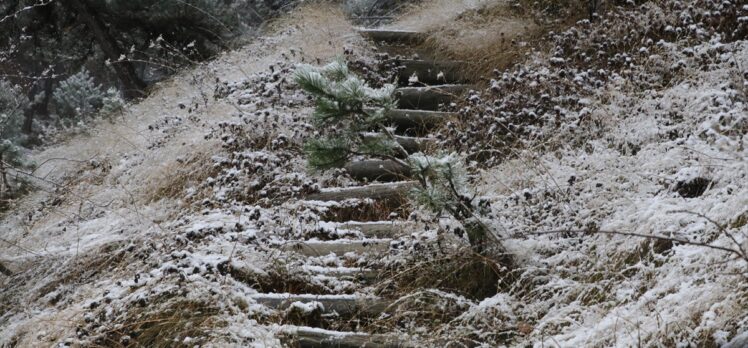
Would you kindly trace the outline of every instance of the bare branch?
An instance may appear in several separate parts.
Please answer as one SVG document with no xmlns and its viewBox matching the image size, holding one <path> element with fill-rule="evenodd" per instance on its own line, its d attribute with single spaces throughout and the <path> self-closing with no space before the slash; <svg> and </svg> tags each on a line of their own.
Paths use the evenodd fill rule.
<svg viewBox="0 0 748 348">
<path fill-rule="evenodd" d="M 0 23 L 2 23 L 12 18 L 14 18 L 24 12 L 33 10 L 33 9 L 46 6 L 54 2 L 56 0 L 39 0 L 37 3 L 30 5 L 24 7 L 12 13 L 1 18 L 0 19 Z"/>
<path fill-rule="evenodd" d="M 575 233 L 573 234 L 583 233 L 587 233 L 613 235 L 618 235 L 635 237 L 668 241 L 676 243 L 698 246 L 721 251 L 737 255 L 748 263 L 748 258 L 739 250 L 707 243 L 697 242 L 691 241 L 684 239 L 670 237 L 657 235 L 650 235 L 631 232 L 626 232 L 610 230 L 576 230 L 566 229 L 564 230 L 556 230 L 532 232 L 526 232 L 522 233 L 517 237 L 506 239 L 515 239 L 529 235 L 541 235 L 562 234 Z"/>
</svg>

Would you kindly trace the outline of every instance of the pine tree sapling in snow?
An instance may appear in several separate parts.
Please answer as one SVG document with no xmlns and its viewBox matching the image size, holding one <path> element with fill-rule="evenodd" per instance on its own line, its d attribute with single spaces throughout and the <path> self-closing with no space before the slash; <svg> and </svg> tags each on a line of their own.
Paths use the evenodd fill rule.
<svg viewBox="0 0 748 348">
<path fill-rule="evenodd" d="M 412 195 L 417 203 L 438 214 L 446 212 L 463 223 L 470 243 L 477 252 L 482 252 L 486 246 L 490 231 L 480 219 L 473 205 L 474 198 L 470 196 L 467 180 L 467 174 L 460 159 L 455 153 L 437 156 L 430 156 L 420 153 L 409 155 L 408 161 L 411 167 L 412 176 L 420 182 L 420 187 L 414 189 Z"/>
<path fill-rule="evenodd" d="M 102 102 L 102 106 L 99 111 L 101 115 L 110 115 L 121 112 L 125 106 L 125 102 L 120 93 L 116 88 L 110 87 L 105 93 Z"/>
<path fill-rule="evenodd" d="M 387 85 L 378 89 L 371 88 L 360 78 L 351 73 L 343 60 L 337 60 L 323 67 L 315 67 L 308 65 L 298 66 L 294 77 L 299 86 L 316 98 L 316 108 L 312 116 L 315 125 L 326 132 L 321 136 L 308 141 L 304 146 L 311 166 L 318 169 L 324 169 L 343 166 L 353 155 L 365 155 L 388 158 L 406 167 L 406 162 L 394 157 L 399 154 L 407 155 L 404 149 L 395 141 L 389 129 L 383 125 L 386 112 L 396 106 L 393 96 L 395 85 Z M 379 133 L 367 133 L 373 130 Z"/>
<path fill-rule="evenodd" d="M 480 254 L 486 250 L 486 243 L 491 231 L 477 216 L 472 197 L 468 193 L 467 176 L 459 158 L 454 154 L 438 156 L 428 156 L 422 153 L 408 154 L 385 124 L 387 111 L 396 107 L 396 101 L 393 97 L 394 85 L 387 85 L 379 89 L 372 89 L 360 78 L 351 73 L 343 61 L 337 60 L 321 68 L 304 65 L 297 67 L 294 80 L 306 91 L 316 97 L 316 108 L 312 116 L 314 124 L 321 129 L 322 136 L 311 139 L 304 145 L 310 165 L 314 168 L 321 169 L 343 166 L 353 155 L 361 155 L 391 160 L 409 170 L 420 185 L 413 193 L 414 200 L 437 214 L 447 212 L 463 224 L 472 247 Z"/>
<path fill-rule="evenodd" d="M 76 124 L 92 116 L 97 112 L 104 114 L 110 114 L 121 110 L 124 106 L 124 102 L 115 88 L 111 88 L 106 91 L 102 90 L 101 86 L 97 85 L 89 74 L 87 70 L 83 69 L 78 73 L 71 76 L 60 83 L 53 93 L 52 98 L 59 119 L 64 125 L 68 126 Z"/>
</svg>

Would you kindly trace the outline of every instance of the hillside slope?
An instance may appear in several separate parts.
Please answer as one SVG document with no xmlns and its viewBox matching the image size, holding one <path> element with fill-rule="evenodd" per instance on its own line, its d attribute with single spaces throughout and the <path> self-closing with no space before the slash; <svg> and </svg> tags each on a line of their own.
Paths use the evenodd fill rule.
<svg viewBox="0 0 748 348">
<path fill-rule="evenodd" d="M 439 130 L 439 148 L 457 153 L 468 162 L 471 184 L 487 212 L 486 222 L 513 257 L 516 268 L 496 270 L 501 287 L 486 298 L 440 286 L 441 280 L 470 269 L 465 237 L 455 236 L 457 222 L 414 206 L 400 213 L 419 226 L 388 245 L 406 256 L 384 255 L 377 265 L 398 271 L 382 286 L 419 284 L 419 291 L 398 294 L 404 310 L 393 317 L 374 318 L 372 332 L 386 330 L 431 346 L 685 347 L 718 346 L 741 347 L 748 344 L 748 148 L 748 6 L 729 1 L 669 0 L 611 5 L 607 15 L 569 25 L 530 20 L 518 9 L 527 3 L 430 1 L 389 26 L 431 32 L 430 48 L 441 47 L 451 59 L 481 59 L 474 72 L 483 83 L 452 105 L 442 107 L 459 115 Z M 313 105 L 291 80 L 295 63 L 322 64 L 341 54 L 372 81 L 379 77 L 374 47 L 364 40 L 336 9 L 311 4 L 272 24 L 263 38 L 157 85 L 150 97 L 85 132 L 31 154 L 39 166 L 30 179 L 37 188 L 0 219 L 0 262 L 14 274 L 0 278 L 0 347 L 77 346 L 281 346 L 280 336 L 294 329 L 289 320 L 257 302 L 252 295 L 296 289 L 347 294 L 359 290 L 353 282 L 313 276 L 314 270 L 366 268 L 373 265 L 355 253 L 306 258 L 280 251 L 286 242 L 302 236 L 327 240 L 350 231 L 325 223 L 325 219 L 369 215 L 382 220 L 393 218 L 358 205 L 306 204 L 296 198 L 323 188 L 361 185 L 340 170 L 310 172 L 301 149 L 304 140 L 318 135 L 307 118 Z M 507 33 L 500 41 L 482 40 L 474 32 Z M 486 279 L 467 273 L 467 283 L 482 284 Z M 460 51 L 479 42 L 480 52 Z M 500 64 L 494 72 L 485 71 L 486 64 Z M 315 313 L 315 308 L 300 306 L 301 313 Z M 463 42 L 434 39 L 445 35 Z"/>
</svg>

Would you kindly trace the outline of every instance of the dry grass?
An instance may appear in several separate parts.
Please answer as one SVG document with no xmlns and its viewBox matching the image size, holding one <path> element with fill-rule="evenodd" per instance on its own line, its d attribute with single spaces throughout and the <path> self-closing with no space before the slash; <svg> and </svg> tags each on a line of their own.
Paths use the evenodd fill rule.
<svg viewBox="0 0 748 348">
<path fill-rule="evenodd" d="M 62 273 L 48 282 L 37 290 L 37 299 L 40 299 L 59 288 L 65 285 L 78 284 L 86 283 L 103 273 L 107 273 L 122 272 L 133 261 L 128 255 L 128 251 L 124 248 L 127 243 L 118 241 L 103 245 L 97 250 L 90 251 L 70 261 L 70 263 L 63 266 L 70 271 Z M 52 305 L 57 303 L 61 299 L 58 297 L 50 299 Z"/>
<path fill-rule="evenodd" d="M 399 20 L 387 27 L 411 30 L 429 33 L 429 37 L 418 51 L 437 54 L 429 58 L 440 60 L 455 60 L 467 62 L 464 73 L 475 82 L 487 78 L 494 69 L 504 69 L 519 61 L 527 52 L 542 45 L 542 36 L 550 30 L 567 27 L 587 15 L 586 1 L 562 0 L 558 1 L 544 0 L 539 1 L 529 0 L 510 1 L 500 0 L 435 0 L 416 5 L 405 11 Z"/>
<path fill-rule="evenodd" d="M 379 200 L 371 202 L 364 201 L 348 202 L 342 203 L 338 206 L 330 207 L 321 214 L 320 218 L 325 221 L 336 222 L 359 221 L 365 222 L 368 221 L 386 221 L 395 218 L 402 218 L 406 217 L 410 214 L 412 207 L 407 202 L 406 196 L 399 199 Z"/>
<path fill-rule="evenodd" d="M 148 182 L 147 188 L 145 192 L 147 202 L 155 202 L 164 199 L 175 199 L 180 197 L 184 197 L 186 190 L 191 187 L 198 188 L 209 177 L 217 175 L 220 169 L 214 165 L 211 155 L 205 152 L 198 152 L 182 160 L 167 163 L 162 166 L 153 174 Z M 205 195 L 199 192 L 192 196 L 193 200 L 198 200 Z"/>
<path fill-rule="evenodd" d="M 380 291 L 384 293 L 400 294 L 411 293 L 420 289 L 429 288 L 437 289 L 457 294 L 471 299 L 483 299 L 495 295 L 498 291 L 502 281 L 500 267 L 495 262 L 473 252 L 467 247 L 458 247 L 453 249 L 442 251 L 440 255 L 428 260 L 416 261 L 413 266 L 405 270 L 395 269 L 384 272 L 381 276 L 382 281 L 379 285 Z M 413 256 L 419 259 L 423 257 Z"/>
<path fill-rule="evenodd" d="M 467 62 L 464 73 L 475 81 L 479 80 L 481 76 L 485 76 L 494 69 L 507 67 L 520 58 L 527 48 L 520 45 L 521 41 L 536 39 L 542 31 L 529 16 L 520 15 L 513 11 L 506 2 L 497 0 L 454 1 L 450 0 L 440 0 L 426 3 L 420 6 L 415 6 L 403 14 L 402 18 L 391 25 L 392 28 L 414 30 L 429 33 L 429 37 L 418 51 L 428 53 L 434 60 L 455 60 Z"/>
<path fill-rule="evenodd" d="M 156 310 L 145 308 L 135 307 L 128 310 L 126 323 L 111 330 L 97 342 L 98 345 L 108 347 L 192 347 L 204 344 L 212 330 L 225 324 L 216 318 L 219 310 L 211 305 L 189 300 L 174 300 Z"/>
<path fill-rule="evenodd" d="M 277 32 L 289 30 L 297 30 L 299 35 L 293 35 L 285 41 L 286 47 L 300 50 L 307 58 L 323 61 L 343 54 L 344 48 L 362 48 L 367 47 L 362 37 L 356 33 L 353 26 L 347 19 L 338 1 L 316 0 L 318 1 L 308 1 L 294 9 L 289 15 L 278 19 L 269 24 L 270 31 Z"/>
<path fill-rule="evenodd" d="M 460 17 L 457 22 L 443 27 L 433 32 L 424 44 L 427 49 L 445 55 L 436 59 L 448 59 L 467 62 L 465 74 L 476 82 L 486 79 L 494 69 L 503 69 L 512 65 L 522 58 L 523 54 L 529 50 L 529 46 L 524 46 L 519 43 L 525 40 L 534 41 L 540 38 L 541 33 L 536 25 L 520 18 L 507 17 L 501 14 L 501 7 L 490 11 L 472 11 Z"/>
</svg>

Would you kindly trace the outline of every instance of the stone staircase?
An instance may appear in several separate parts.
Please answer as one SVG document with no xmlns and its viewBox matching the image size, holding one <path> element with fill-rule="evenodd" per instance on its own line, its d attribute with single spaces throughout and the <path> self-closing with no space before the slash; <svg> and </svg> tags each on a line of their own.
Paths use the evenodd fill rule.
<svg viewBox="0 0 748 348">
<path fill-rule="evenodd" d="M 409 152 L 427 151 L 435 146 L 435 139 L 428 136 L 430 131 L 455 115 L 439 111 L 441 104 L 450 103 L 469 87 L 459 70 L 460 62 L 400 58 L 402 53 L 415 52 L 414 47 L 425 39 L 425 34 L 409 31 L 363 29 L 360 33 L 376 43 L 381 50 L 390 54 L 399 68 L 398 79 L 400 86 L 396 92 L 400 109 L 392 110 L 386 115 L 390 124 L 394 125 L 400 144 Z M 283 325 L 278 333 L 288 347 L 418 347 L 422 346 L 391 334 L 370 334 L 365 332 L 366 322 L 385 316 L 395 310 L 392 304 L 395 299 L 380 298 L 364 291 L 351 294 L 266 293 L 254 295 L 255 302 L 285 313 L 292 309 L 321 312 L 321 316 L 334 316 L 337 321 L 355 323 L 341 326 L 352 330 L 346 331 L 323 327 Z M 351 254 L 375 260 L 393 252 L 390 243 L 399 236 L 413 231 L 418 225 L 404 220 L 388 221 L 366 221 L 324 222 L 334 225 L 336 229 L 356 231 L 359 238 L 341 238 L 333 240 L 294 240 L 277 246 L 278 250 L 305 258 L 323 257 L 332 254 L 340 257 Z M 367 200 L 390 203 L 378 205 L 384 209 L 402 204 L 404 196 L 418 183 L 409 180 L 410 171 L 393 161 L 369 159 L 349 163 L 345 168 L 352 177 L 370 184 L 346 188 L 327 188 L 303 198 L 305 202 L 313 203 L 340 202 L 350 200 Z M 309 266 L 304 269 L 317 277 L 344 279 L 356 283 L 359 289 L 370 287 L 379 277 L 378 270 L 365 268 Z"/>
</svg>

